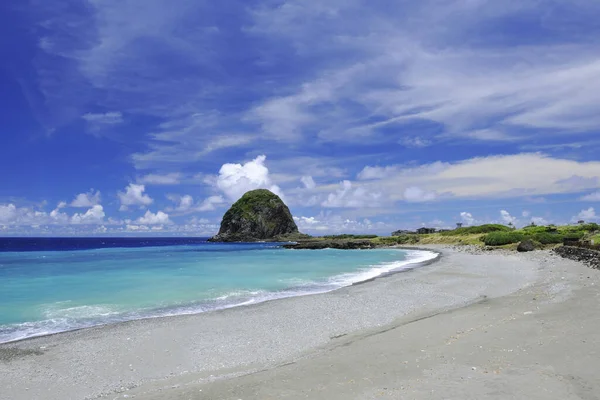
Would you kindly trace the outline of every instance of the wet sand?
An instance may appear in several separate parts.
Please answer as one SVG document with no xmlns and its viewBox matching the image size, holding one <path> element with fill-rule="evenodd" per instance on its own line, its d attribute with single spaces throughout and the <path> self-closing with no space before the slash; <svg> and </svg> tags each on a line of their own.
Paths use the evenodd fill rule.
<svg viewBox="0 0 600 400">
<path fill-rule="evenodd" d="M 509 399 L 596 399 L 600 390 L 600 374 L 596 368 L 600 361 L 600 313 L 598 309 L 600 274 L 578 263 L 556 257 L 548 252 L 508 255 L 497 253 L 474 255 L 443 249 L 443 256 L 437 263 L 325 294 L 292 298 L 198 315 L 145 320 L 60 334 L 0 346 L 0 399 L 83 399 L 87 398 L 188 399 L 366 399 L 377 398 L 442 399 Z"/>
</svg>

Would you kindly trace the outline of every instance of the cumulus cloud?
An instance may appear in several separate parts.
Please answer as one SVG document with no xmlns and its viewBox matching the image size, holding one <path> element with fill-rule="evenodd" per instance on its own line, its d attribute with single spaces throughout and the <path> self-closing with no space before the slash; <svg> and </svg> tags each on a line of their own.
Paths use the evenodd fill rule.
<svg viewBox="0 0 600 400">
<path fill-rule="evenodd" d="M 137 181 L 139 184 L 152 185 L 178 185 L 181 181 L 181 173 L 169 173 L 167 174 L 148 174 L 139 178 Z"/>
<path fill-rule="evenodd" d="M 94 205 L 88 210 L 84 213 L 75 213 L 71 219 L 73 224 L 99 224 L 103 222 L 105 215 L 104 208 L 100 205 Z"/>
<path fill-rule="evenodd" d="M 353 187 L 352 182 L 345 180 L 340 183 L 339 188 L 335 192 L 328 195 L 326 200 L 322 202 L 321 206 L 328 208 L 352 208 L 377 207 L 381 205 L 381 193 L 371 191 L 363 187 Z"/>
<path fill-rule="evenodd" d="M 6 205 L 0 205 L 0 223 L 7 224 L 8 224 L 15 220 L 17 215 L 17 209 L 15 205 L 13 204 L 10 204 Z"/>
<path fill-rule="evenodd" d="M 225 203 L 225 199 L 221 196 L 210 196 L 202 201 L 202 203 L 197 207 L 198 211 L 210 211 L 216 209 L 216 206 L 220 205 Z"/>
<path fill-rule="evenodd" d="M 549 221 L 542 217 L 532 217 L 530 221 L 536 225 L 548 225 L 549 223 Z"/>
<path fill-rule="evenodd" d="M 274 193 L 282 196 L 282 192 L 278 186 L 273 184 L 269 175 L 269 169 L 265 166 L 266 156 L 261 154 L 253 160 L 243 164 L 238 164 L 228 163 L 223 165 L 220 170 L 216 182 L 217 188 L 222 191 L 229 200 L 234 201 L 240 198 L 247 191 L 260 188 L 268 189 Z"/>
<path fill-rule="evenodd" d="M 516 225 L 518 219 L 510 214 L 509 212 L 505 210 L 501 210 L 500 213 L 503 221 L 507 224 L 511 224 Z"/>
<path fill-rule="evenodd" d="M 147 210 L 145 214 L 141 217 L 136 220 L 136 223 L 142 225 L 153 225 L 166 224 L 170 224 L 171 222 L 169 218 L 169 215 L 159 210 L 157 213 L 152 213 L 151 211 Z"/>
<path fill-rule="evenodd" d="M 595 210 L 592 206 L 590 208 L 582 210 L 576 215 L 572 218 L 572 222 L 578 222 L 579 220 L 590 221 L 595 221 L 599 219 L 599 216 L 595 214 Z"/>
<path fill-rule="evenodd" d="M 378 222 L 372 221 L 366 218 L 360 219 L 346 218 L 339 215 L 334 215 L 326 213 L 320 213 L 319 215 L 307 217 L 305 216 L 293 216 L 298 227 L 301 232 L 314 233 L 320 235 L 330 233 L 388 233 L 392 226 L 384 222 Z"/>
<path fill-rule="evenodd" d="M 141 184 L 135 184 L 131 183 L 125 188 L 125 192 L 118 192 L 118 196 L 121 203 L 120 210 L 125 212 L 129 206 L 138 206 L 142 207 L 147 206 L 153 203 L 153 199 L 148 195 L 144 193 L 145 189 L 145 185 Z"/>
<path fill-rule="evenodd" d="M 467 212 L 462 212 L 461 211 L 460 216 L 463 222 L 467 225 L 473 225 L 475 222 L 475 220 L 471 213 Z"/>
<path fill-rule="evenodd" d="M 60 207 L 61 205 L 50 212 L 34 209 L 27 207 L 18 207 L 13 203 L 0 206 L 0 225 L 9 226 L 31 226 L 60 225 L 64 226 L 71 225 L 77 225 L 98 224 L 103 222 L 105 215 L 102 205 L 94 205 L 84 213 L 76 213 L 70 216 L 66 213 L 59 211 L 65 207 Z"/>
<path fill-rule="evenodd" d="M 71 207 L 82 208 L 87 208 L 92 207 L 99 204 L 101 200 L 101 196 L 100 191 L 96 191 L 95 193 L 93 189 L 86 193 L 78 194 L 75 198 L 70 204 Z M 60 203 L 57 208 L 64 208 L 60 206 L 64 203 Z"/>
<path fill-rule="evenodd" d="M 182 196 L 176 195 L 169 195 L 166 197 L 178 205 L 175 207 L 170 207 L 165 210 L 171 212 L 175 215 L 183 215 L 198 212 L 211 211 L 216 209 L 220 205 L 225 203 L 225 199 L 219 195 L 210 196 L 196 203 L 191 195 L 186 195 Z"/>
<path fill-rule="evenodd" d="M 181 196 L 173 195 L 168 195 L 167 197 L 168 199 L 178 204 L 175 208 L 169 208 L 170 211 L 181 212 L 185 212 L 189 210 L 193 207 L 194 203 L 192 196 L 188 195 Z"/>
</svg>

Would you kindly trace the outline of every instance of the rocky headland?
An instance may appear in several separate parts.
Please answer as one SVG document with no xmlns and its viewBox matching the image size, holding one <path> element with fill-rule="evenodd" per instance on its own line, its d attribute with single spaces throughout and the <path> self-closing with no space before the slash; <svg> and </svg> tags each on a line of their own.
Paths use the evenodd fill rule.
<svg viewBox="0 0 600 400">
<path fill-rule="evenodd" d="M 273 240 L 283 241 L 294 240 L 302 237 L 289 209 L 284 203 L 279 196 L 266 189 L 258 189 L 247 192 L 237 201 L 231 207 L 224 215 L 218 234 L 209 240 L 215 242 L 251 242 Z"/>
</svg>

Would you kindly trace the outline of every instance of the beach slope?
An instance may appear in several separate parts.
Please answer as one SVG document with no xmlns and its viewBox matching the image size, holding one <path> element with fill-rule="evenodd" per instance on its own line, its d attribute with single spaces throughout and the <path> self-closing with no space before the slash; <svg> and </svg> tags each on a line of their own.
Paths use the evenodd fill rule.
<svg viewBox="0 0 600 400">
<path fill-rule="evenodd" d="M 599 353 L 598 272 L 546 252 L 506 255 L 498 253 L 474 255 L 444 249 L 440 262 L 325 294 L 292 298 L 204 314 L 139 321 L 55 335 L 0 346 L 0 396 L 9 399 L 80 399 L 97 397 L 151 399 L 354 399 L 399 398 L 430 399 L 465 398 L 592 399 L 600 392 Z"/>
</svg>

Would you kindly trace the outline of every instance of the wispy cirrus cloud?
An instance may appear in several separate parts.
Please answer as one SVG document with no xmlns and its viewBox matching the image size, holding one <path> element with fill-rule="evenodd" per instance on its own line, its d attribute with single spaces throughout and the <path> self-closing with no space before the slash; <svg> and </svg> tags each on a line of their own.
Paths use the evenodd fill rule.
<svg viewBox="0 0 600 400">
<path fill-rule="evenodd" d="M 494 1 L 402 2 L 379 7 L 365 1 L 262 1 L 238 7 L 229 5 L 234 21 L 222 20 L 219 6 L 189 0 L 173 3 L 165 0 L 91 1 L 85 9 L 41 7 L 35 11 L 47 27 L 68 26 L 67 30 L 47 29 L 38 44 L 43 55 L 38 64 L 41 92 L 57 108 L 78 111 L 86 120 L 107 125 L 123 122 L 122 115 L 152 118 L 137 135 L 146 135 L 145 148 L 132 151 L 131 160 L 139 170 L 166 164 L 199 163 L 207 154 L 281 141 L 284 152 L 304 141 L 334 142 L 343 139 L 350 147 L 368 143 L 398 143 L 410 147 L 423 147 L 435 142 L 434 137 L 461 138 L 486 142 L 526 142 L 536 135 L 592 133 L 600 121 L 594 106 L 600 99 L 600 46 L 595 38 L 600 31 L 593 23 L 600 12 L 596 1 L 579 0 L 567 8 L 553 0 L 543 6 L 535 0 L 499 3 Z M 527 35 L 506 28 L 512 20 L 527 21 Z M 415 122 L 433 125 L 427 132 L 412 132 Z M 115 111 L 94 114 L 85 108 L 93 106 Z M 222 44 L 237 42 L 235 51 L 220 51 Z M 560 27 L 575 17 L 582 23 L 578 26 Z M 55 83 L 66 80 L 70 83 L 66 92 Z"/>
<path fill-rule="evenodd" d="M 122 113 L 113 111 L 112 112 L 100 113 L 87 113 L 82 115 L 82 119 L 91 124 L 96 125 L 110 125 L 119 124 L 124 122 Z"/>
<path fill-rule="evenodd" d="M 559 40 L 560 23 L 576 15 L 584 20 L 599 12 L 597 4 L 590 1 L 579 1 L 574 9 L 564 9 L 556 2 L 541 21 L 532 16 L 541 4 L 533 1 L 495 3 L 490 1 L 467 2 L 452 1 L 442 5 L 425 2 L 400 4 L 390 10 L 387 17 L 375 8 L 366 13 L 362 2 L 316 4 L 297 1 L 288 1 L 276 7 L 260 7 L 256 12 L 256 32 L 266 35 L 282 35 L 294 43 L 299 54 L 322 54 L 324 47 L 335 56 L 345 54 L 338 63 L 326 63 L 325 72 L 303 83 L 291 95 L 270 99 L 261 106 L 286 112 L 265 115 L 266 124 L 283 119 L 294 122 L 294 129 L 319 129 L 313 125 L 334 109 L 336 117 L 334 129 L 320 129 L 322 139 L 372 136 L 393 128 L 399 136 L 404 135 L 401 128 L 415 121 L 424 120 L 444 126 L 443 134 L 486 141 L 524 140 L 531 134 L 528 129 L 542 129 L 554 134 L 593 131 L 600 120 L 592 105 L 598 101 L 599 87 L 588 82 L 600 80 L 598 45 L 588 28 L 565 33 Z M 503 40 L 498 40 L 489 29 L 490 24 L 500 28 L 509 17 L 530 19 L 528 42 L 523 43 L 509 31 Z M 391 24 L 392 15 L 403 20 L 403 24 Z M 473 32 L 478 32 L 478 42 L 471 39 Z M 547 34 L 557 40 L 540 40 Z M 593 13 L 586 17 L 581 10 Z M 362 31 L 359 26 L 369 27 Z"/>
</svg>

